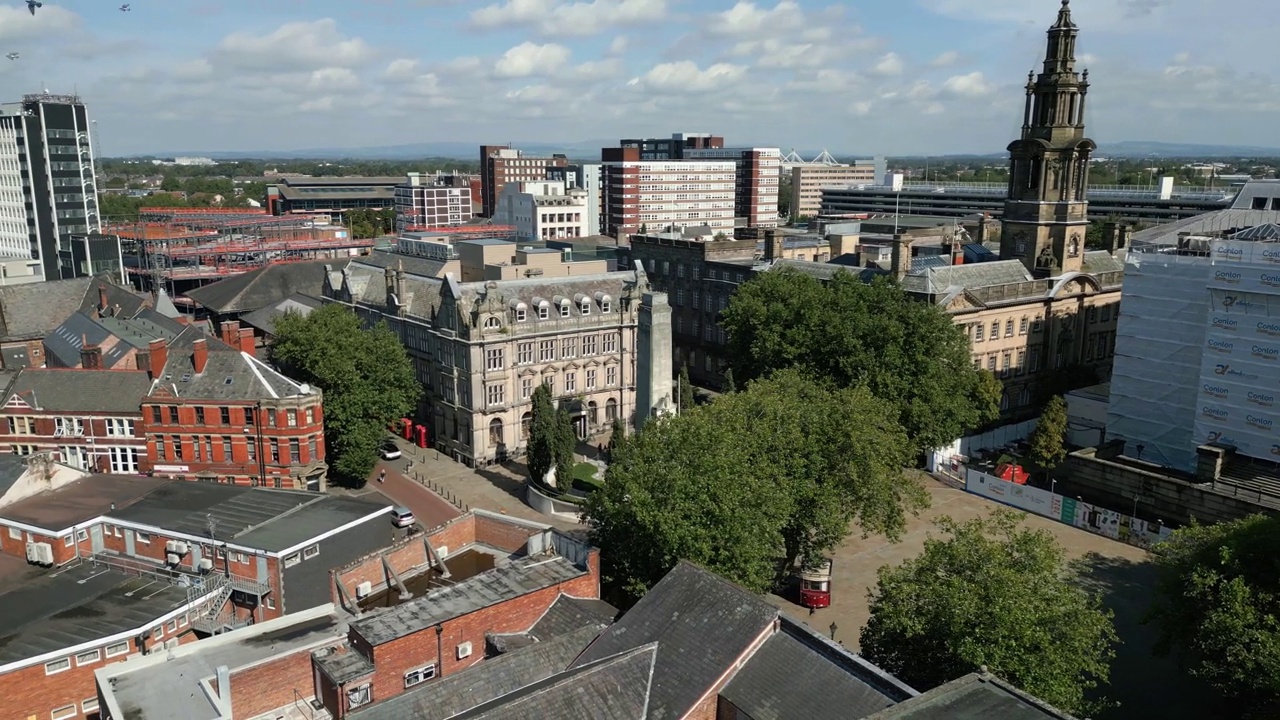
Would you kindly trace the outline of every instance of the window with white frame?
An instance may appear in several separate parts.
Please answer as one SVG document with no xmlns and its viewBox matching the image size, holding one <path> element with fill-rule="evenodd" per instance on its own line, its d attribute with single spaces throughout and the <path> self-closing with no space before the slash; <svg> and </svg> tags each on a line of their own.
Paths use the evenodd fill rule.
<svg viewBox="0 0 1280 720">
<path fill-rule="evenodd" d="M 26 417 L 8 417 L 9 429 L 9 434 L 23 435 L 34 434 L 34 429 L 35 425 L 34 418 Z"/>
<path fill-rule="evenodd" d="M 95 648 L 94 650 L 83 652 L 76 655 L 76 665 L 79 666 L 90 664 L 99 661 L 101 658 L 101 651 Z"/>
<path fill-rule="evenodd" d="M 522 307 L 518 307 L 515 311 L 515 318 L 516 322 L 525 322 L 527 318 L 527 314 L 526 309 Z"/>
<path fill-rule="evenodd" d="M 580 304 L 580 314 L 584 316 L 589 315 L 591 310 L 591 300 L 583 300 Z"/>
<path fill-rule="evenodd" d="M 502 405 L 505 401 L 505 383 L 491 383 L 486 388 L 486 397 L 487 405 L 491 406 Z"/>
<path fill-rule="evenodd" d="M 75 541 L 73 535 L 69 534 L 63 537 L 64 546 L 69 547 L 73 546 Z"/>
<path fill-rule="evenodd" d="M 485 319 L 484 329 L 498 329 L 500 326 L 500 321 L 497 317 L 491 316 Z"/>
<path fill-rule="evenodd" d="M 55 420 L 55 435 L 60 436 L 79 436 L 83 435 L 83 426 L 80 418 L 66 417 L 57 417 Z"/>
<path fill-rule="evenodd" d="M 607 314 L 611 312 L 611 302 L 608 298 L 601 300 L 601 313 Z"/>
<path fill-rule="evenodd" d="M 23 536 L 23 532 L 19 529 L 15 527 L 10 527 L 8 531 L 11 539 L 22 540 Z"/>
<path fill-rule="evenodd" d="M 82 470 L 88 469 L 88 457 L 85 446 L 60 446 L 59 453 L 63 464 Z"/>
<path fill-rule="evenodd" d="M 585 385 L 587 391 L 595 390 L 597 386 L 597 370 L 593 368 L 585 370 Z"/>
<path fill-rule="evenodd" d="M 524 342 L 517 345 L 517 364 L 523 365 L 532 364 L 534 361 L 534 343 L 530 342 Z"/>
<path fill-rule="evenodd" d="M 521 378 L 521 399 L 526 400 L 531 397 L 533 390 L 533 379 L 529 377 Z"/>
<path fill-rule="evenodd" d="M 111 447 L 106 449 L 110 463 L 111 472 L 117 474 L 138 474 L 139 449 L 132 447 Z"/>
<path fill-rule="evenodd" d="M 298 565 L 301 561 L 300 555 L 298 553 L 294 553 L 284 558 L 284 568 L 290 568 Z"/>
<path fill-rule="evenodd" d="M 486 369 L 491 371 L 498 370 L 502 370 L 504 366 L 504 351 L 502 347 L 496 348 L 487 348 L 485 352 L 486 362 Z"/>
<path fill-rule="evenodd" d="M 136 540 L 141 543 L 148 544 L 150 543 L 150 537 L 149 533 L 141 532 L 136 532 Z"/>
<path fill-rule="evenodd" d="M 589 357 L 598 354 L 598 340 L 596 335 L 587 335 L 582 337 L 582 357 Z"/>
<path fill-rule="evenodd" d="M 614 333 L 608 333 L 603 336 L 603 353 L 616 353 L 618 350 L 618 335 Z"/>
<path fill-rule="evenodd" d="M 549 305 L 540 305 L 538 308 L 538 316 L 540 320 L 545 320 L 549 319 Z"/>
<path fill-rule="evenodd" d="M 84 714 L 87 715 L 97 712 L 99 709 L 99 702 L 97 697 L 93 697 L 84 699 L 81 704 L 81 709 Z"/>
<path fill-rule="evenodd" d="M 320 551 L 318 544 L 316 544 L 303 549 L 303 558 L 309 560 L 319 555 Z"/>
<path fill-rule="evenodd" d="M 355 688 L 351 688 L 347 690 L 348 702 L 348 707 L 351 708 L 362 706 L 371 702 L 371 684 L 365 684 Z"/>
<path fill-rule="evenodd" d="M 540 342 L 540 353 L 539 358 L 541 362 L 548 362 L 556 360 L 556 340 L 544 340 Z"/>
<path fill-rule="evenodd" d="M 606 386 L 611 387 L 616 385 L 618 381 L 617 376 L 617 366 L 606 366 L 605 381 Z"/>
<path fill-rule="evenodd" d="M 404 686 L 406 689 L 415 686 L 433 678 L 436 676 L 436 664 L 432 664 L 406 672 L 404 676 Z"/>
<path fill-rule="evenodd" d="M 572 358 L 577 357 L 578 339 L 577 337 L 568 337 L 563 339 L 562 344 L 562 358 Z"/>
<path fill-rule="evenodd" d="M 71 666 L 71 661 L 69 657 L 66 657 L 51 661 L 46 662 L 44 666 L 46 675 L 51 675 L 68 670 Z"/>
<path fill-rule="evenodd" d="M 176 619 L 171 619 L 166 625 L 166 632 L 171 633 L 176 632 L 178 628 Z"/>
<path fill-rule="evenodd" d="M 565 372 L 565 393 L 573 393 L 577 391 L 576 382 L 576 372 Z"/>
<path fill-rule="evenodd" d="M 76 533 L 76 541 L 86 541 L 88 538 L 88 531 L 85 529 L 79 529 Z"/>
<path fill-rule="evenodd" d="M 158 641 L 163 638 L 164 631 L 162 625 L 157 625 L 152 632 L 152 636 L 154 640 Z"/>
<path fill-rule="evenodd" d="M 121 418 L 109 418 L 105 421 L 106 435 L 114 437 L 132 437 L 134 433 L 132 420 Z"/>
<path fill-rule="evenodd" d="M 124 641 L 108 645 L 105 649 L 105 656 L 109 658 L 129 653 L 129 645 L 128 641 Z"/>
<path fill-rule="evenodd" d="M 567 318 L 571 316 L 570 304 L 568 300 L 566 300 L 560 304 L 560 317 Z"/>
<path fill-rule="evenodd" d="M 51 713 L 51 720 L 64 720 L 75 717 L 79 714 L 77 706 L 78 705 L 72 704 L 54 709 Z"/>
</svg>

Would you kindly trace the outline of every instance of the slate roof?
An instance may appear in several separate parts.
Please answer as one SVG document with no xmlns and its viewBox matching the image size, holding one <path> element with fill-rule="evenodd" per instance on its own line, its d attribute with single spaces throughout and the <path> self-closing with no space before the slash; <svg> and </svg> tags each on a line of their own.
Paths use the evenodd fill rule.
<svg viewBox="0 0 1280 720">
<path fill-rule="evenodd" d="M 581 665 L 455 716 L 452 720 L 526 720 L 530 718 L 554 718 L 558 720 L 642 720 L 653 715 L 646 715 L 646 707 L 652 699 L 652 684 L 655 679 L 655 663 L 659 650 L 651 643 L 593 662 Z"/>
<path fill-rule="evenodd" d="M 536 556 L 520 559 L 435 591 L 428 595 L 353 621 L 350 626 L 370 645 L 377 646 L 454 618 L 582 576 L 587 572 L 561 556 L 551 559 Z"/>
<path fill-rule="evenodd" d="M 475 666 L 349 714 L 350 720 L 447 720 L 478 706 L 518 691 L 562 672 L 598 634 L 598 629 L 583 627 L 565 635 L 486 660 Z M 559 718 L 556 714 L 528 715 L 528 717 Z"/>
<path fill-rule="evenodd" d="M 1082 264 L 1082 271 L 1091 274 L 1098 274 L 1110 272 L 1124 272 L 1124 263 L 1104 250 L 1085 251 Z"/>
<path fill-rule="evenodd" d="M 73 313 L 83 310 L 92 310 L 100 302 L 97 287 L 101 285 L 106 288 L 108 304 L 120 306 L 120 314 L 132 316 L 147 303 L 145 299 L 102 278 L 77 278 L 73 279 L 0 287 L 0 340 L 11 341 L 43 338 Z"/>
<path fill-rule="evenodd" d="M 5 401 L 17 394 L 29 405 L 44 410 L 82 413 L 89 412 L 140 415 L 141 402 L 150 390 L 151 381 L 145 371 L 122 370 L 118 371 L 51 368 L 26 368 L 21 371 L 10 386 Z"/>
<path fill-rule="evenodd" d="M 255 357 L 244 353 L 205 333 L 200 328 L 192 326 L 187 328 L 169 343 L 167 361 L 159 379 L 150 393 L 154 397 L 173 393 L 176 386 L 177 397 L 225 401 L 252 401 L 268 398 L 293 397 L 311 394 L 319 395 L 319 389 L 296 383 Z M 208 350 L 207 365 L 202 373 L 195 373 L 193 357 L 193 342 L 201 337 L 205 340 Z"/>
<path fill-rule="evenodd" d="M 656 642 L 657 650 L 647 716 L 653 720 L 673 720 L 684 715 L 733 663 L 769 629 L 778 616 L 777 610 L 757 596 L 693 564 L 682 561 L 584 652 L 574 666 L 579 667 Z"/>
<path fill-rule="evenodd" d="M 240 322 L 245 325 L 257 328 L 272 336 L 276 334 L 275 324 L 280 317 L 288 312 L 293 312 L 304 316 L 309 315 L 311 311 L 317 309 L 323 305 L 323 300 L 299 293 L 240 317 Z"/>
<path fill-rule="evenodd" d="M 171 340 L 187 327 L 149 308 L 143 308 L 135 316 L 94 318 L 91 311 L 82 311 L 71 314 L 64 322 L 44 338 L 44 348 L 64 367 L 77 367 L 81 361 L 81 351 L 86 341 L 101 348 L 103 368 L 115 368 L 132 350 L 146 349 L 153 338 Z"/>
<path fill-rule="evenodd" d="M 26 458 L 8 453 L 0 453 L 0 500 L 27 470 Z"/>
<path fill-rule="evenodd" d="M 444 280 L 412 273 L 406 270 L 402 283 L 404 292 L 399 300 L 407 306 L 409 315 L 421 318 L 433 318 L 440 306 L 441 293 Z M 383 269 L 366 264 L 362 261 L 349 264 L 345 279 L 353 301 L 357 304 L 381 308 L 386 306 L 387 301 Z"/>
<path fill-rule="evenodd" d="M 781 631 L 771 637 L 721 691 L 720 695 L 754 720 L 785 720 L 790 717 L 808 720 L 843 720 L 855 718 L 888 708 L 917 694 L 908 687 L 872 665 L 832 644 L 784 617 Z"/>
<path fill-rule="evenodd" d="M 576 598 L 561 594 L 527 632 L 490 635 L 488 641 L 498 653 L 510 652 L 540 642 L 544 642 L 564 634 L 575 632 L 584 628 L 592 628 L 597 634 L 608 626 L 618 615 L 617 609 L 602 600 Z"/>
<path fill-rule="evenodd" d="M 166 613 L 182 606 L 187 600 L 185 591 L 177 586 L 158 585 L 150 578 L 126 575 L 85 564 L 54 574 L 44 574 L 13 587 L 0 596 L 0 665 L 23 660 L 97 638 L 103 638 L 123 632 L 140 630 Z M 148 592 L 134 592 L 146 586 Z"/>
<path fill-rule="evenodd" d="M 1034 279 L 1020 260 L 1004 260 L 925 269 L 917 273 L 909 274 L 901 280 L 901 286 L 908 292 L 922 294 L 941 293 L 949 287 L 975 288 L 1025 282 L 1029 282 Z"/>
<path fill-rule="evenodd" d="M 1280 240 L 1280 225 L 1273 223 L 1264 223 L 1237 232 L 1231 235 L 1231 239 L 1238 240 L 1268 241 L 1272 242 Z"/>
<path fill-rule="evenodd" d="M 381 271 L 388 267 L 403 269 L 406 274 L 428 277 L 439 277 L 440 271 L 445 267 L 445 262 L 439 260 L 375 249 L 366 255 L 353 259 L 353 263 Z"/>
<path fill-rule="evenodd" d="M 957 679 L 881 712 L 867 716 L 864 720 L 1076 720 L 1072 716 L 1034 698 L 991 675 L 975 673 Z"/>
<path fill-rule="evenodd" d="M 219 314 L 247 313 L 261 309 L 298 293 L 319 296 L 323 293 L 324 265 L 329 265 L 335 270 L 339 270 L 348 262 L 344 258 L 331 258 L 320 260 L 276 264 L 238 275 L 188 291 L 185 295 L 207 309 Z"/>
<path fill-rule="evenodd" d="M 197 536 L 208 536 L 208 518 L 215 518 L 218 538 L 241 546 L 279 553 L 336 527 L 388 510 L 390 505 L 356 498 L 325 495 L 312 492 L 182 481 L 170 481 L 156 488 L 126 506 L 109 513 L 113 518 Z"/>
</svg>

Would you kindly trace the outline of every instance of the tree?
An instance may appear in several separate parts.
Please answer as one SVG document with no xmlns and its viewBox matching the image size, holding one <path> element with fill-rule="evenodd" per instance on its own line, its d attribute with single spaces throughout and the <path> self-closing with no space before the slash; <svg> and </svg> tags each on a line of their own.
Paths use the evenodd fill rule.
<svg viewBox="0 0 1280 720">
<path fill-rule="evenodd" d="M 732 370 L 732 368 L 727 368 L 723 376 L 722 389 L 724 393 L 731 393 L 736 391 L 736 385 Z"/>
<path fill-rule="evenodd" d="M 568 409 L 562 405 L 556 413 L 555 436 L 555 464 L 557 484 L 567 490 L 572 484 L 574 461 L 574 452 L 577 440 Z"/>
<path fill-rule="evenodd" d="M 682 365 L 678 378 L 677 394 L 679 410 L 683 412 L 695 406 L 695 399 L 693 387 L 689 378 L 687 365 Z"/>
<path fill-rule="evenodd" d="M 855 519 L 862 529 L 895 538 L 904 530 L 906 513 L 916 511 L 928 502 L 922 488 L 902 476 L 901 469 L 909 454 L 907 439 L 887 406 L 862 389 L 842 389 L 810 380 L 797 371 L 786 371 L 676 416 L 648 421 L 641 432 L 627 439 L 624 452 L 617 453 L 606 471 L 604 488 L 588 498 L 584 513 L 595 544 L 601 548 L 605 581 L 615 599 L 624 604 L 640 596 L 682 558 L 695 561 L 751 589 L 763 591 L 774 585 L 799 557 L 820 556 L 845 538 Z"/>
<path fill-rule="evenodd" d="M 1103 610 L 1097 598 L 1073 584 L 1062 550 L 1048 531 L 1021 527 L 1022 513 L 1000 508 L 987 517 L 958 523 L 946 516 L 937 523 L 946 538 L 929 537 L 922 554 L 896 567 L 880 567 L 877 586 L 870 594 L 870 617 L 860 636 L 861 655 L 920 691 L 927 690 L 986 666 L 989 671 L 1038 698 L 1078 716 L 1095 710 L 1085 695 L 1107 681 L 1117 639 L 1109 611 Z"/>
<path fill-rule="evenodd" d="M 1206 525 L 1194 524 L 1175 530 L 1169 538 L 1152 549 L 1158 572 L 1155 600 L 1146 621 L 1158 629 L 1157 655 L 1175 655 L 1192 675 L 1205 679 L 1235 706 L 1222 716 L 1237 716 L 1252 709 L 1260 717 L 1273 717 L 1280 708 L 1280 578 L 1275 559 L 1280 556 L 1280 519 L 1259 514 L 1229 522 Z"/>
<path fill-rule="evenodd" d="M 539 384 L 532 396 L 532 414 L 526 460 L 531 479 L 536 483 L 544 483 L 549 472 L 557 466 L 557 454 L 556 411 L 549 388 L 544 384 Z"/>
<path fill-rule="evenodd" d="M 623 445 L 627 439 L 625 423 L 619 418 L 615 418 L 612 423 L 610 438 L 607 447 L 609 452 L 609 456 L 611 461 L 615 454 Z"/>
<path fill-rule="evenodd" d="M 345 306 L 329 303 L 306 315 L 288 312 L 277 321 L 277 335 L 271 350 L 272 358 L 286 374 L 298 381 L 314 384 L 323 390 L 326 442 L 331 454 L 331 467 L 337 475 L 357 484 L 362 483 L 377 462 L 377 447 L 386 438 L 386 429 L 391 422 L 412 413 L 421 394 L 412 363 L 396 335 L 383 322 L 371 328 L 362 328 L 359 318 Z"/>
<path fill-rule="evenodd" d="M 1066 403 L 1061 396 L 1054 396 L 1044 408 L 1035 428 L 1029 439 L 1029 456 L 1032 462 L 1044 470 L 1050 470 L 1057 466 L 1066 456 L 1065 441 L 1068 424 Z"/>
<path fill-rule="evenodd" d="M 721 319 L 727 333 L 729 365 L 740 384 L 786 368 L 802 368 L 817 377 L 829 378 L 841 387 L 862 386 L 890 404 L 918 452 L 941 447 L 999 415 L 1000 383 L 988 372 L 974 368 L 966 335 L 943 310 L 929 303 L 914 300 L 885 278 L 867 284 L 848 272 L 839 272 L 827 283 L 795 271 L 761 273 L 737 289 Z"/>
</svg>

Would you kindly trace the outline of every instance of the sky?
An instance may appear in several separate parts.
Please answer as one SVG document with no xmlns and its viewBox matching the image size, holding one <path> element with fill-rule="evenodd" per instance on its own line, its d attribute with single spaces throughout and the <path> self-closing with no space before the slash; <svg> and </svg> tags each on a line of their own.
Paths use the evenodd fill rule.
<svg viewBox="0 0 1280 720">
<path fill-rule="evenodd" d="M 116 0 L 47 0 L 33 18 L 22 0 L 0 0 L 0 54 L 19 52 L 18 60 L 0 59 L 0 103 L 31 92 L 79 93 L 97 122 L 99 155 L 369 147 L 432 142 L 489 143 L 548 142 L 574 144 L 705 131 L 726 136 L 726 143 L 864 155 L 1000 152 L 1019 131 L 1026 74 L 1043 60 L 1046 30 L 1060 8 L 1057 0 L 538 0 L 136 0 L 122 13 Z M 1280 106 L 1280 79 L 1255 71 L 1273 66 L 1273 0 L 1072 0 L 1073 19 L 1081 29 L 1078 66 L 1090 69 L 1088 134 L 1101 144 L 1126 140 L 1280 146 L 1275 120 Z"/>
</svg>

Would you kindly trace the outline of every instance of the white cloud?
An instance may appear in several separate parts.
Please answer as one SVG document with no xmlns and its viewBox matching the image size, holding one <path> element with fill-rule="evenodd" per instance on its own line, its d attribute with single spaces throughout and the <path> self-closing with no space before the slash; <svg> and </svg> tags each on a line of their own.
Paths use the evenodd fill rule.
<svg viewBox="0 0 1280 720">
<path fill-rule="evenodd" d="M 948 67 L 953 65 L 959 60 L 959 53 L 953 50 L 949 50 L 941 53 L 931 60 L 930 65 L 934 67 Z"/>
<path fill-rule="evenodd" d="M 995 87 L 987 81 L 981 72 L 976 71 L 967 74 L 952 76 L 943 83 L 942 88 L 945 92 L 962 97 L 977 97 L 989 95 L 995 91 Z"/>
<path fill-rule="evenodd" d="M 664 19 L 668 11 L 666 0 L 592 0 L 581 2 L 565 2 L 561 0 L 508 0 L 504 3 L 486 6 L 473 12 L 470 17 L 472 27 L 488 29 L 517 26 L 528 26 L 547 36 L 585 36 L 597 34 L 607 28 L 652 22 Z"/>
<path fill-rule="evenodd" d="M 82 23 L 80 16 L 54 4 L 42 9 L 33 16 L 28 13 L 25 4 L 0 6 L 0 41 L 7 42 L 41 39 L 46 41 L 54 36 L 65 36 L 80 28 Z"/>
<path fill-rule="evenodd" d="M 672 94 L 692 94 L 729 89 L 743 79 L 747 70 L 745 66 L 726 63 L 716 63 L 702 70 L 692 60 L 658 64 L 642 77 L 632 79 L 629 84 L 652 92 Z"/>
<path fill-rule="evenodd" d="M 340 92 L 353 90 L 360 87 L 362 83 L 355 73 L 346 68 L 330 67 L 313 71 L 310 75 L 307 85 L 308 90 L 326 92 Z"/>
<path fill-rule="evenodd" d="M 499 78 L 520 78 L 538 75 L 543 76 L 554 74 L 566 66 L 571 54 L 569 48 L 556 44 L 539 45 L 528 41 L 508 50 L 494 65 L 494 73 Z"/>
<path fill-rule="evenodd" d="M 614 38 L 610 44 L 609 49 L 609 53 L 615 55 L 619 55 L 626 52 L 629 45 L 629 41 L 626 35 L 621 35 Z"/>
<path fill-rule="evenodd" d="M 328 18 L 314 21 L 286 23 L 270 33 L 262 35 L 240 32 L 229 35 L 219 44 L 218 53 L 224 63 L 241 69 L 270 71 L 309 70 L 335 66 L 350 67 L 362 64 L 371 59 L 373 52 L 369 45 L 359 38 L 348 38 L 339 31 L 336 21 Z"/>
<path fill-rule="evenodd" d="M 766 10 L 752 2 L 740 1 L 728 10 L 711 16 L 707 21 L 707 31 L 712 34 L 736 36 L 771 34 L 777 32 L 798 29 L 803 26 L 804 14 L 799 4 L 793 0 L 781 0 L 774 8 Z"/>
<path fill-rule="evenodd" d="M 882 76 L 894 76 L 901 75 L 904 70 L 904 64 L 901 58 L 895 53 L 889 52 L 881 57 L 874 66 L 872 70 L 873 73 Z"/>
</svg>

